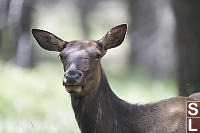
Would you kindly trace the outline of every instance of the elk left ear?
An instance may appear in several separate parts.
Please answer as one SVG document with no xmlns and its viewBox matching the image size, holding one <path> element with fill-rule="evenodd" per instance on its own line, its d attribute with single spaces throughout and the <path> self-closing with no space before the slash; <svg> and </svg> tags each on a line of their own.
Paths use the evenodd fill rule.
<svg viewBox="0 0 200 133">
<path fill-rule="evenodd" d="M 120 45 L 124 40 L 126 34 L 127 26 L 126 24 L 122 24 L 120 25 L 119 25 L 115 27 L 114 27 L 107 32 L 104 36 L 103 38 L 102 38 L 98 41 L 100 45 L 102 45 L 101 47 L 105 49 L 106 50 L 112 48 L 114 48 Z"/>
</svg>

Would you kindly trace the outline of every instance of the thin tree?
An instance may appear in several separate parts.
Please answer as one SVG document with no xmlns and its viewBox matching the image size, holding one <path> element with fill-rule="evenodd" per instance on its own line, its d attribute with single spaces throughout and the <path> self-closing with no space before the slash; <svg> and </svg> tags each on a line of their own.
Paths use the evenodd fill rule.
<svg viewBox="0 0 200 133">
<path fill-rule="evenodd" d="M 178 71 L 177 76 L 178 82 L 179 94 L 183 96 L 188 96 L 193 93 L 198 92 L 200 91 L 200 7 L 199 9 L 200 1 L 198 0 L 172 0 L 172 3 L 177 23 L 176 34 L 176 48 L 178 59 L 177 58 L 178 67 Z"/>
</svg>

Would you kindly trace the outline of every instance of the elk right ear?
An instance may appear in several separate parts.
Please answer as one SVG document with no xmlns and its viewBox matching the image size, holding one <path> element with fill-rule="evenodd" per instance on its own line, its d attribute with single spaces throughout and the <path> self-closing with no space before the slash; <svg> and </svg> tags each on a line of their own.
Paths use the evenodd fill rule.
<svg viewBox="0 0 200 133">
<path fill-rule="evenodd" d="M 120 45 L 124 40 L 126 34 L 127 26 L 126 24 L 122 24 L 120 25 L 119 25 L 115 27 L 114 27 L 107 32 L 103 37 L 104 38 L 102 38 L 98 41 L 99 43 L 104 49 L 105 50 L 112 48 L 114 48 Z"/>
<path fill-rule="evenodd" d="M 53 34 L 49 32 L 42 30 L 36 29 L 32 29 L 32 33 L 39 45 L 43 48 L 50 51 L 56 51 L 60 52 L 67 46 L 65 45 L 69 42 L 64 41 Z"/>
</svg>

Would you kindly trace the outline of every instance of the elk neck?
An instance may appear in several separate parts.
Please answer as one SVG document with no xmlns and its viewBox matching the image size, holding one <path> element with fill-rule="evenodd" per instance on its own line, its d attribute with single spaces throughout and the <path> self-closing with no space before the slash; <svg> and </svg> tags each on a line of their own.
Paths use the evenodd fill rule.
<svg viewBox="0 0 200 133">
<path fill-rule="evenodd" d="M 86 133 L 113 132 L 113 130 L 115 130 L 114 132 L 120 133 L 125 131 L 130 128 L 133 133 L 135 129 L 132 129 L 137 122 L 135 121 L 128 121 L 130 115 L 133 120 L 133 118 L 135 113 L 138 112 L 138 105 L 133 105 L 126 102 L 117 97 L 111 89 L 109 85 L 105 74 L 100 64 L 100 79 L 98 87 L 93 89 L 87 96 L 78 97 L 74 96 L 71 96 L 73 111 L 74 109 L 75 116 L 82 133 Z"/>
</svg>

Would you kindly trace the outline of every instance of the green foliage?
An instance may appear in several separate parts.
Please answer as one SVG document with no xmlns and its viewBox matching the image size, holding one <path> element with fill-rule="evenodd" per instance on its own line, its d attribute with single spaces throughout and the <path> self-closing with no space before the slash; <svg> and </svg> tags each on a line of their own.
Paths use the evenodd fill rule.
<svg viewBox="0 0 200 133">
<path fill-rule="evenodd" d="M 47 63 L 39 64 L 36 68 L 32 69 L 25 69 L 19 68 L 14 66 L 4 65 L 0 62 L 0 131 L 2 133 L 80 133 L 76 122 L 74 116 L 69 95 L 62 86 L 62 78 L 63 72 L 61 64 L 57 62 L 53 64 Z M 169 97 L 176 95 L 176 91 L 175 86 L 173 80 L 157 81 L 159 80 L 150 80 L 146 77 L 139 74 L 135 74 L 131 72 L 111 70 L 107 68 L 106 71 L 107 76 L 112 88 L 119 97 L 133 103 L 143 103 L 150 102 Z"/>
</svg>

